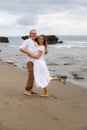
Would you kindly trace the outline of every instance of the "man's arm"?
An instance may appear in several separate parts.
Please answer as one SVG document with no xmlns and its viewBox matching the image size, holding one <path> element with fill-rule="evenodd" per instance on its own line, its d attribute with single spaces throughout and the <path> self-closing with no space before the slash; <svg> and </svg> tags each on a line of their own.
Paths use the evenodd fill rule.
<svg viewBox="0 0 87 130">
<path fill-rule="evenodd" d="M 25 54 L 26 54 L 31 57 L 32 57 L 33 53 L 26 50 L 23 48 L 18 49 Z"/>
</svg>

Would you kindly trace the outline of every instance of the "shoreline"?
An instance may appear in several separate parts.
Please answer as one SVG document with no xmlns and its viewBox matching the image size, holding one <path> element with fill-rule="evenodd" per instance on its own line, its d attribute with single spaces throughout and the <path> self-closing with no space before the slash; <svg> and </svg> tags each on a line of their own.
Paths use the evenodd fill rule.
<svg viewBox="0 0 87 130">
<path fill-rule="evenodd" d="M 82 83 L 83 80 L 84 82 L 85 78 L 83 79 L 78 79 L 80 78 L 76 79 L 68 77 L 69 76 L 64 74 L 65 77 L 67 77 L 66 80 L 74 85 L 76 85 L 87 88 L 86 83 Z M 1 62 L 13 65 L 15 67 L 19 68 L 19 70 L 24 71 L 26 74 L 27 71 L 26 66 L 26 62 L 22 67 L 20 64 L 16 64 L 14 61 L 8 60 L 7 61 L 2 59 L 0 59 L 0 63 Z M 59 76 L 64 76 L 60 74 Z M 80 84 L 81 82 L 81 86 Z M 53 75 L 53 74 L 52 73 L 52 75 Z M 55 74 L 54 75 L 55 77 Z"/>
<path fill-rule="evenodd" d="M 34 87 L 34 89 L 37 93 L 37 95 L 27 96 L 23 94 L 27 77 L 27 73 L 26 73 L 17 67 L 12 64 L 9 64 L 2 61 L 0 61 L 0 92 L 1 90 L 0 97 L 1 101 L 0 112 L 0 126 L 1 130 L 5 130 L 3 129 L 10 130 L 45 130 L 43 129 L 50 130 L 83 130 L 87 129 L 87 88 L 77 85 L 75 85 L 67 81 L 66 85 L 64 85 L 57 81 L 51 81 L 49 85 L 49 98 L 43 98 L 39 96 L 42 92 L 42 89 L 38 89 Z"/>
</svg>

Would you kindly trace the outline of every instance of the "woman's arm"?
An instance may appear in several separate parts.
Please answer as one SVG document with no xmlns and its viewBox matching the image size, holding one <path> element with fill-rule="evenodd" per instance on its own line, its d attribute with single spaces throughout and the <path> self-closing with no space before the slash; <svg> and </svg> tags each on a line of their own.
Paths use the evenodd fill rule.
<svg viewBox="0 0 87 130">
<path fill-rule="evenodd" d="M 32 56 L 30 57 L 37 59 L 39 59 L 41 57 L 42 53 L 42 51 L 39 51 L 37 55 L 32 54 Z"/>
</svg>

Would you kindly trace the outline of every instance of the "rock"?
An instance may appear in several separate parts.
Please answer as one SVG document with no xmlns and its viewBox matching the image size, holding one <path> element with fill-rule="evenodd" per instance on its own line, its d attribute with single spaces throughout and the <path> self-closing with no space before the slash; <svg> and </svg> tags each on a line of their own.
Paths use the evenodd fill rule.
<svg viewBox="0 0 87 130">
<path fill-rule="evenodd" d="M 69 63 L 64 63 L 64 65 L 72 65 Z"/>
<path fill-rule="evenodd" d="M 58 40 L 58 43 L 62 43 L 64 42 L 60 40 L 59 42 Z"/>
<path fill-rule="evenodd" d="M 67 79 L 67 76 L 58 76 L 64 79 Z"/>
<path fill-rule="evenodd" d="M 24 40 L 28 39 L 28 36 L 22 36 L 21 38 Z"/>
<path fill-rule="evenodd" d="M 48 44 L 53 44 L 60 43 L 59 41 L 58 43 L 59 38 L 57 36 L 53 35 L 46 35 L 46 37 Z M 24 40 L 28 39 L 28 36 L 22 36 L 21 38 Z M 61 41 L 62 44 L 64 42 Z M 37 39 L 36 40 L 37 42 Z"/>
<path fill-rule="evenodd" d="M 46 65 L 53 66 L 54 65 L 55 66 L 59 65 L 55 63 L 50 63 Z"/>
<path fill-rule="evenodd" d="M 84 79 L 84 77 L 74 76 L 74 79 Z"/>
<path fill-rule="evenodd" d="M 8 64 L 14 64 L 14 62 L 12 61 L 7 61 Z"/>
<path fill-rule="evenodd" d="M 55 75 L 52 77 L 60 77 L 64 79 L 67 79 L 68 77 L 64 75 Z"/>
<path fill-rule="evenodd" d="M 54 35 L 47 35 L 46 37 L 48 44 L 54 44 L 58 43 L 58 39 L 59 41 L 58 37 L 57 37 Z"/>
<path fill-rule="evenodd" d="M 76 79 L 84 79 L 84 77 L 80 77 L 77 73 L 72 73 L 72 74 L 75 80 Z"/>
<path fill-rule="evenodd" d="M 9 43 L 8 37 L 0 37 L 0 42 L 5 43 Z"/>
</svg>

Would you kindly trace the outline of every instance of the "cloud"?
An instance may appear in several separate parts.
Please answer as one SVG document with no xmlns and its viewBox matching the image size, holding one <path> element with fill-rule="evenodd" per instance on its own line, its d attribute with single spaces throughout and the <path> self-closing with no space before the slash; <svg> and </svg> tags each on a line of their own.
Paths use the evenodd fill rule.
<svg viewBox="0 0 87 130">
<path fill-rule="evenodd" d="M 17 24 L 25 26 L 33 25 L 37 24 L 37 17 L 31 14 L 28 14 L 23 16 L 22 14 L 22 17 L 17 20 Z"/>
<path fill-rule="evenodd" d="M 14 35 L 13 31 L 14 33 L 16 30 L 16 35 L 22 35 L 23 32 L 27 32 L 26 33 L 30 30 L 28 29 L 34 28 L 38 29 L 39 32 L 47 33 L 50 34 L 50 33 L 54 34 L 87 34 L 87 24 L 86 26 L 87 20 L 87 1 L 85 0 L 43 0 L 45 1 L 37 0 L 1 0 L 0 3 L 0 36 L 1 34 L 3 35 L 7 33 L 7 31 L 9 35 Z M 80 32 L 76 29 L 80 28 L 83 30 Z M 9 31 L 8 30 L 9 28 Z"/>
</svg>

